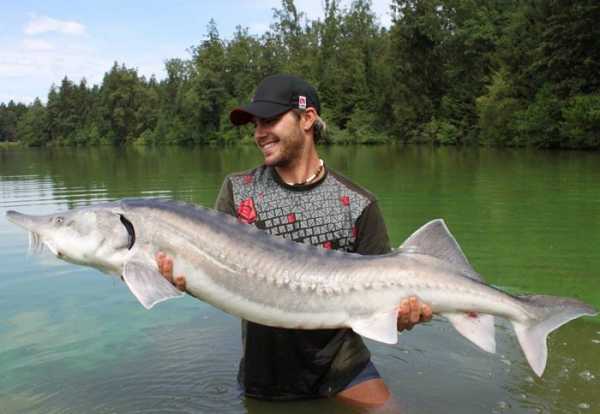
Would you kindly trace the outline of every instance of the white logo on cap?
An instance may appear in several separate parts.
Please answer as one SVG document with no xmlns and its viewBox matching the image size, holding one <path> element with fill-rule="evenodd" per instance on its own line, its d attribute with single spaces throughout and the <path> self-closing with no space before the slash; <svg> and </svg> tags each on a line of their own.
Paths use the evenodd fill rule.
<svg viewBox="0 0 600 414">
<path fill-rule="evenodd" d="M 299 109 L 306 109 L 306 97 L 304 96 L 299 96 L 298 105 Z"/>
</svg>

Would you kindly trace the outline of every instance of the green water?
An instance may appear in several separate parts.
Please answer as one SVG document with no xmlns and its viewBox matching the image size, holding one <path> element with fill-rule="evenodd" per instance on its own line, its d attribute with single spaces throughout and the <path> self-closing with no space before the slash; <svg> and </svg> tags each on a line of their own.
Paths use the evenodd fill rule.
<svg viewBox="0 0 600 414">
<path fill-rule="evenodd" d="M 27 213 L 43 213 L 123 197 L 162 196 L 211 206 L 226 173 L 252 167 L 261 161 L 258 152 L 252 147 L 225 149 L 210 148 L 116 149 L 0 150 L 0 373 L 0 413 L 131 413 L 206 412 L 257 413 L 362 412 L 328 400 L 278 404 L 243 399 L 237 390 L 235 377 L 240 350 L 238 320 L 192 298 L 164 303 L 149 312 L 143 309 L 121 283 L 92 270 L 61 262 L 46 253 L 40 256 L 27 255 L 27 235 L 5 221 L 4 212 L 10 208 Z M 441 148 L 376 146 L 322 148 L 324 162 L 371 190 L 379 197 L 393 243 L 398 246 L 406 236 L 430 219 L 443 216 L 473 265 L 489 282 L 512 292 L 533 292 L 576 297 L 600 308 L 600 154 L 577 152 L 539 152 Z M 549 337 L 549 361 L 543 379 L 536 378 L 526 363 L 508 323 L 497 321 L 498 354 L 484 354 L 457 334 L 446 321 L 439 319 L 401 335 L 399 346 L 387 346 L 368 341 L 374 360 L 394 396 L 394 403 L 380 412 L 435 413 L 600 413 L 600 318 L 573 321 Z"/>
</svg>

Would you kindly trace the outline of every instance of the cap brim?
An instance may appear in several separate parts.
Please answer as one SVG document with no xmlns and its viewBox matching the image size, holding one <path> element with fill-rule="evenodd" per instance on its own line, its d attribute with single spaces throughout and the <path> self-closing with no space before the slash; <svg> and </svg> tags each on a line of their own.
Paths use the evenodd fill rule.
<svg viewBox="0 0 600 414">
<path fill-rule="evenodd" d="M 259 102 L 257 101 L 241 107 L 233 109 L 230 113 L 230 121 L 235 125 L 243 125 L 253 120 L 253 118 L 270 119 L 275 117 L 291 109 L 290 105 L 286 105 L 270 102 Z"/>
</svg>

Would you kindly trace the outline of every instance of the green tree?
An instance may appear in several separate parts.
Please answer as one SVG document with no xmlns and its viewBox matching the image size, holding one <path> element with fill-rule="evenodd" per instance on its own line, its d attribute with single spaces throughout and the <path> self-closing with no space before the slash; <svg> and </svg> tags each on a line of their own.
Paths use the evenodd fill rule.
<svg viewBox="0 0 600 414">
<path fill-rule="evenodd" d="M 140 114 L 139 109 L 144 97 L 144 80 L 139 78 L 136 70 L 126 68 L 124 64 L 120 66 L 115 62 L 112 68 L 104 77 L 99 93 L 99 114 L 100 122 L 99 129 L 103 137 L 110 142 L 117 144 L 132 142 L 142 133 L 144 128 L 140 128 L 139 118 Z"/>
<path fill-rule="evenodd" d="M 562 108 L 562 117 L 564 121 L 560 126 L 562 136 L 566 138 L 565 146 L 572 148 L 584 148 L 588 149 L 595 148 L 600 148 L 600 95 L 597 94 L 593 95 L 580 95 L 570 98 Z"/>
<path fill-rule="evenodd" d="M 202 42 L 200 46 L 193 48 L 193 58 L 195 74 L 191 81 L 191 87 L 187 92 L 184 99 L 184 103 L 186 119 L 190 120 L 188 134 L 192 143 L 205 143 L 218 140 L 222 113 L 225 109 L 225 103 L 228 99 L 226 85 L 224 79 L 224 74 L 226 70 L 225 61 L 225 44 L 220 38 L 215 21 L 211 19 L 208 26 L 207 39 Z"/>
<path fill-rule="evenodd" d="M 0 107 L 0 142 L 5 141 L 14 141 L 16 136 L 16 116 L 12 113 L 7 110 L 5 104 L 1 102 Z"/>
<path fill-rule="evenodd" d="M 600 3 L 595 0 L 552 0 L 545 2 L 538 2 L 537 6 L 541 11 L 539 17 L 543 22 L 540 38 L 536 51 L 536 60 L 532 63 L 530 70 L 538 79 L 542 79 L 552 85 L 553 92 L 562 99 L 579 94 L 588 94 L 598 91 L 600 87 L 600 24 Z"/>
<path fill-rule="evenodd" d="M 516 116 L 523 108 L 524 104 L 515 98 L 513 89 L 508 77 L 509 76 L 506 70 L 501 70 L 493 75 L 493 79 L 487 90 L 487 93 L 477 98 L 476 103 L 478 119 L 478 127 L 481 143 L 500 146 L 518 146 L 526 143 L 521 141 L 515 127 L 515 122 Z"/>
<path fill-rule="evenodd" d="M 47 129 L 47 114 L 46 109 L 37 97 L 34 102 L 29 106 L 27 111 L 20 119 L 17 126 L 17 135 L 24 144 L 30 146 L 39 146 L 46 145 L 49 140 L 49 135 Z"/>
</svg>

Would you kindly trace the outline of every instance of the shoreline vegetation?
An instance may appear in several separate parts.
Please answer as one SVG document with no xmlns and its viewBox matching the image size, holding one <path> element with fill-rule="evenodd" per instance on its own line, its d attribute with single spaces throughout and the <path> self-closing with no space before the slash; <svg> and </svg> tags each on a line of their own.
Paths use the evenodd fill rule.
<svg viewBox="0 0 600 414">
<path fill-rule="evenodd" d="M 39 98 L 29 105 L 11 102 L 0 104 L 0 148 L 19 146 L 168 145 L 227 145 L 252 141 L 251 127 L 234 128 L 228 121 L 229 110 L 249 100 L 258 81 L 272 73 L 291 73 L 304 77 L 318 88 L 331 144 L 424 143 L 440 145 L 473 145 L 513 147 L 600 149 L 600 24 L 600 3 L 595 0 L 568 1 L 552 0 L 513 1 L 483 0 L 391 0 L 390 8 L 393 18 L 390 28 L 380 27 L 368 0 L 356 0 L 343 9 L 338 0 L 324 0 L 324 19 L 308 21 L 292 0 L 282 0 L 279 8 L 273 10 L 273 20 L 269 30 L 255 37 L 240 25 L 231 39 L 222 39 L 213 20 L 208 23 L 205 39 L 190 48 L 190 59 L 170 59 L 165 62 L 166 79 L 140 76 L 136 69 L 115 62 L 99 85 L 89 86 L 84 78 L 78 84 L 65 76 L 59 85 L 51 85 L 45 104 Z"/>
</svg>

